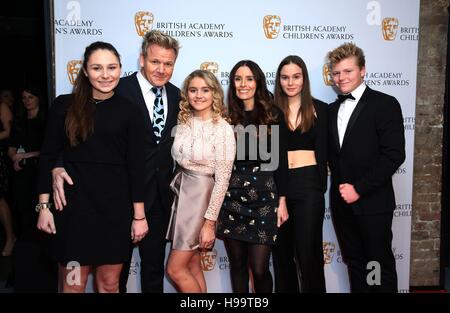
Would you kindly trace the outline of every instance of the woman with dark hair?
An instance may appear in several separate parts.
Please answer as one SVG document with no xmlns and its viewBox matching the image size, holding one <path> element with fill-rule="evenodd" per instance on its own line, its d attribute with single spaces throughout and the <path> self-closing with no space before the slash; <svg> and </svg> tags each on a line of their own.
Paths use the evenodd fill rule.
<svg viewBox="0 0 450 313">
<path fill-rule="evenodd" d="M 8 155 L 12 161 L 13 168 L 14 172 L 12 176 L 12 196 L 13 202 L 18 214 L 18 233 L 23 233 L 28 230 L 35 229 L 36 217 L 32 209 L 37 201 L 37 194 L 36 185 L 38 160 L 45 130 L 45 112 L 47 107 L 46 103 L 44 103 L 39 89 L 32 86 L 28 86 L 21 91 L 22 101 L 18 111 L 18 115 L 13 124 L 8 150 Z"/>
<path fill-rule="evenodd" d="M 57 97 L 51 110 L 40 157 L 38 182 L 39 202 L 35 209 L 39 212 L 38 228 L 48 233 L 54 234 L 55 255 L 59 265 L 63 292 L 84 292 L 89 272 L 94 266 L 96 286 L 99 292 L 118 292 L 119 277 L 123 263 L 128 260 L 131 242 L 137 243 L 146 235 L 148 228 L 144 210 L 144 156 L 142 149 L 144 142 L 144 123 L 139 111 L 136 107 L 113 91 L 120 79 L 121 67 L 119 53 L 110 43 L 94 42 L 86 48 L 82 68 L 77 78 L 72 94 Z M 49 199 L 52 188 L 52 176 L 51 171 L 61 153 L 65 168 L 74 183 L 65 187 L 67 204 L 63 209 L 51 212 Z M 74 266 L 79 275 L 73 276 Z"/>
<path fill-rule="evenodd" d="M 267 89 L 265 76 L 260 68 L 254 61 L 244 60 L 237 63 L 230 72 L 230 86 L 228 92 L 228 105 L 231 124 L 235 126 L 237 141 L 237 156 L 235 161 L 229 187 L 219 217 L 217 235 L 223 238 L 230 262 L 230 269 L 232 288 L 234 292 L 245 293 L 249 291 L 249 265 L 252 273 L 254 291 L 260 293 L 272 293 L 273 283 L 269 267 L 269 260 L 272 247 L 277 241 L 277 230 L 288 218 L 285 200 L 287 171 L 286 129 L 282 113 L 273 104 L 272 97 Z"/>
<path fill-rule="evenodd" d="M 289 167 L 287 179 L 288 184 L 287 193 L 287 205 L 290 218 L 279 230 L 278 243 L 273 252 L 273 256 L 275 275 L 275 288 L 277 292 L 299 292 L 297 265 L 300 271 L 301 292 L 326 292 L 325 283 L 323 253 L 322 230 L 325 206 L 324 193 L 327 188 L 327 168 L 326 164 L 327 150 L 327 105 L 311 96 L 310 84 L 307 68 L 303 60 L 298 56 L 292 55 L 283 59 L 277 69 L 275 91 L 275 103 L 282 110 L 288 129 L 288 161 Z"/>
<path fill-rule="evenodd" d="M 14 292 L 57 292 L 57 266 L 51 255 L 51 241 L 49 237 L 36 229 L 37 215 L 33 208 L 38 200 L 37 187 L 37 172 L 39 156 L 44 136 L 47 105 L 43 98 L 39 89 L 33 86 L 27 86 L 21 90 L 21 100 L 18 104 L 16 118 L 13 123 L 8 148 L 8 154 L 12 165 L 11 186 L 12 204 L 15 213 L 18 239 L 15 245 L 14 254 Z M 32 259 L 32 264 L 28 261 Z"/>
</svg>

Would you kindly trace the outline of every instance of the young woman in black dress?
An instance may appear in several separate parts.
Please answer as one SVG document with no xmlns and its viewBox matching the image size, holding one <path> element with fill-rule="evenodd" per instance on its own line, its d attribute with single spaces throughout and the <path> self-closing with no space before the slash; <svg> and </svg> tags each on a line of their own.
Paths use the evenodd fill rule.
<svg viewBox="0 0 450 313">
<path fill-rule="evenodd" d="M 118 292 L 119 277 L 123 263 L 127 261 L 131 243 L 140 241 L 146 234 L 148 230 L 143 201 L 144 195 L 144 156 L 142 149 L 144 142 L 144 121 L 137 108 L 125 99 L 113 92 L 119 81 L 121 66 L 119 54 L 111 44 L 97 41 L 87 47 L 84 54 L 84 62 L 75 84 L 73 94 L 60 96 L 56 98 L 50 113 L 43 146 L 41 150 L 38 181 L 39 203 L 36 208 L 39 212 L 38 228 L 48 233 L 54 234 L 55 256 L 60 266 L 60 270 L 63 292 L 84 292 L 89 272 L 94 266 L 96 284 L 99 292 Z M 67 203 L 63 210 L 58 210 L 52 213 L 49 209 L 49 195 L 52 189 L 52 178 L 51 171 L 61 153 L 65 167 L 74 184 L 65 186 Z"/>
</svg>

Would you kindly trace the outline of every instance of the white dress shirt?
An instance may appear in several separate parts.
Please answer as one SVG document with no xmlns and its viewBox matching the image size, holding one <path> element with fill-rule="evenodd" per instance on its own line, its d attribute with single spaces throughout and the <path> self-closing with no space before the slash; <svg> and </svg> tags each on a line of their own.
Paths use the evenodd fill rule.
<svg viewBox="0 0 450 313">
<path fill-rule="evenodd" d="M 338 111 L 337 120 L 337 124 L 339 139 L 340 146 L 342 147 L 342 145 L 347 126 L 351 116 L 355 108 L 366 88 L 366 84 L 364 82 L 351 92 L 351 93 L 355 100 L 351 99 L 347 99 L 341 103 Z"/>
<path fill-rule="evenodd" d="M 143 95 L 145 103 L 147 107 L 150 117 L 150 119 L 153 123 L 154 100 L 155 102 L 156 97 L 155 93 L 151 90 L 154 86 L 142 75 L 141 71 L 137 71 L 137 79 Z M 164 123 L 166 122 L 168 110 L 168 104 L 167 95 L 165 87 L 163 87 L 162 92 L 162 96 L 164 111 Z"/>
</svg>

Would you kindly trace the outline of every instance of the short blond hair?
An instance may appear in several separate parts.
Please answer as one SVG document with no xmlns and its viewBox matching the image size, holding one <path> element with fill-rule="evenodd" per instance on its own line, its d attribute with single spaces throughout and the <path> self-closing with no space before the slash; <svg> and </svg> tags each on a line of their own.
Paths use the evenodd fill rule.
<svg viewBox="0 0 450 313">
<path fill-rule="evenodd" d="M 180 111 L 178 117 L 178 124 L 187 124 L 189 119 L 193 116 L 193 109 L 189 103 L 188 96 L 188 92 L 189 86 L 192 80 L 197 77 L 202 78 L 211 90 L 213 98 L 213 102 L 212 106 L 213 112 L 213 119 L 216 123 L 220 118 L 226 118 L 226 109 L 224 103 L 224 93 L 222 88 L 219 82 L 213 73 L 206 70 L 195 70 L 185 78 L 181 92 Z"/>
<path fill-rule="evenodd" d="M 359 68 L 365 67 L 365 58 L 363 50 L 357 46 L 353 43 L 345 43 L 331 51 L 327 53 L 327 58 L 329 63 L 331 67 L 341 61 L 350 57 L 356 57 Z"/>
<path fill-rule="evenodd" d="M 169 35 L 162 32 L 158 30 L 151 30 L 144 35 L 143 40 L 141 47 L 141 53 L 145 58 L 147 55 L 147 50 L 153 43 L 166 49 L 171 49 L 175 51 L 175 56 L 177 58 L 180 47 L 179 42 L 174 38 Z"/>
</svg>

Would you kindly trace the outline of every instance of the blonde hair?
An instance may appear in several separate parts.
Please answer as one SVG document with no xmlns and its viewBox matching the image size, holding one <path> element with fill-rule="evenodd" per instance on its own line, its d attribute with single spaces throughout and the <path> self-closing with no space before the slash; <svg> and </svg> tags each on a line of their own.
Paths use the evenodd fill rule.
<svg viewBox="0 0 450 313">
<path fill-rule="evenodd" d="M 166 49 L 173 49 L 175 53 L 175 57 L 177 58 L 180 47 L 179 42 L 174 38 L 169 35 L 162 32 L 158 30 L 151 30 L 144 35 L 143 40 L 141 47 L 141 53 L 145 58 L 147 55 L 147 51 L 149 47 L 153 44 L 155 44 Z"/>
<path fill-rule="evenodd" d="M 330 65 L 332 66 L 347 58 L 352 57 L 356 57 L 359 68 L 365 67 L 365 58 L 363 50 L 357 46 L 353 43 L 345 43 L 331 51 L 327 53 L 327 57 Z"/>
<path fill-rule="evenodd" d="M 195 70 L 185 78 L 181 92 L 180 111 L 178 117 L 178 124 L 188 124 L 189 120 L 193 115 L 193 109 L 188 100 L 188 89 L 190 84 L 193 79 L 197 77 L 202 78 L 211 90 L 213 99 L 212 108 L 213 111 L 212 116 L 214 122 L 216 122 L 221 118 L 226 118 L 226 109 L 224 105 L 224 93 L 222 88 L 220 84 L 215 75 L 208 71 L 204 70 Z"/>
</svg>

